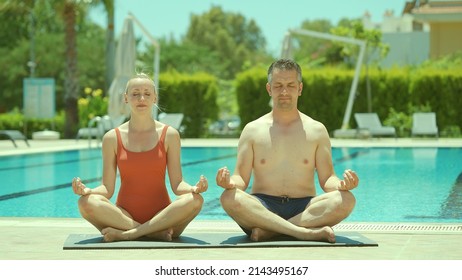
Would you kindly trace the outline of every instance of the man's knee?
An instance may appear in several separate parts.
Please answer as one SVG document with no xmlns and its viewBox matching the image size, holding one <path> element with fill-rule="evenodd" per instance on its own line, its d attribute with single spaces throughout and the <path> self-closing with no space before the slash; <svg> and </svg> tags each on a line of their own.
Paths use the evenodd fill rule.
<svg viewBox="0 0 462 280">
<path fill-rule="evenodd" d="M 225 189 L 220 198 L 220 202 L 222 206 L 225 210 L 228 209 L 237 209 L 240 207 L 240 203 L 238 202 L 237 197 L 239 194 L 237 189 Z"/>
<path fill-rule="evenodd" d="M 354 196 L 352 192 L 348 191 L 339 191 L 339 200 L 340 198 L 339 208 L 344 212 L 348 214 L 350 214 L 355 206 L 356 202 L 356 198 Z"/>
</svg>

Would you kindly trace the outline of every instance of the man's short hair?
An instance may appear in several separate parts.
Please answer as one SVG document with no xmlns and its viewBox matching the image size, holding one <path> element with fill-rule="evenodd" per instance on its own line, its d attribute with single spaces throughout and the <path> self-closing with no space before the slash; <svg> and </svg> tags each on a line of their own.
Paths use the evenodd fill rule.
<svg viewBox="0 0 462 280">
<path fill-rule="evenodd" d="M 270 66 L 268 70 L 268 83 L 271 83 L 272 79 L 272 76 L 274 69 L 285 70 L 296 70 L 297 74 L 298 81 L 302 83 L 302 72 L 301 68 L 298 63 L 290 59 L 280 59 L 278 60 L 273 62 Z"/>
</svg>

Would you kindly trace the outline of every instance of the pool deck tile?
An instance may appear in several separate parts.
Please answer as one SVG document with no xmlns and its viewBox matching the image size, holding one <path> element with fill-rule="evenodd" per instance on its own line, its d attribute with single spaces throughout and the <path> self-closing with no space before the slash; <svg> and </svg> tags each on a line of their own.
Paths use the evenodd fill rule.
<svg viewBox="0 0 462 280">
<path fill-rule="evenodd" d="M 418 138 L 414 139 L 406 138 L 375 138 L 371 139 L 331 139 L 332 146 L 335 147 L 462 147 L 462 138 L 441 138 L 437 139 L 431 138 Z M 7 140 L 0 140 L 0 156 L 55 151 L 100 147 L 100 143 L 94 139 L 90 142 L 86 139 L 75 140 L 71 139 L 63 139 L 61 140 L 29 140 L 30 147 L 26 146 L 24 141 L 17 140 L 16 143 L 18 147 L 14 147 L 11 141 Z M 224 139 L 182 139 L 182 146 L 187 147 L 237 147 L 238 139 L 230 138 Z"/>
<path fill-rule="evenodd" d="M 98 234 L 98 230 L 81 218 L 31 218 L 1 217 L 0 222 L 0 231 L 2 235 L 0 242 L 0 260 L 84 260 L 88 259 L 97 260 L 238 260 L 242 259 L 257 260 L 400 260 L 462 260 L 462 250 L 459 243 L 462 238 L 462 229 L 454 232 L 435 232 L 404 231 L 388 232 L 356 230 L 366 237 L 378 243 L 379 247 L 299 247 L 257 248 L 208 248 L 186 249 L 119 249 L 103 250 L 99 249 L 73 250 L 63 250 L 63 244 L 69 234 Z M 216 231 L 234 233 L 239 236 L 243 233 L 240 229 L 232 220 L 220 221 L 213 221 L 195 220 L 187 228 L 183 234 L 210 232 Z"/>
</svg>

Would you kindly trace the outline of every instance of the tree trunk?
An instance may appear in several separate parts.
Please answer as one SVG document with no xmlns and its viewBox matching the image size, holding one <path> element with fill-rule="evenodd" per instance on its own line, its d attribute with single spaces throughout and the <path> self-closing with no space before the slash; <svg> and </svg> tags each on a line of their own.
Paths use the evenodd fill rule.
<svg viewBox="0 0 462 280">
<path fill-rule="evenodd" d="M 63 13 L 63 17 L 65 24 L 65 39 L 66 71 L 66 75 L 64 91 L 64 97 L 66 122 L 64 134 L 64 138 L 74 138 L 76 134 L 78 126 L 78 109 L 77 102 L 79 94 L 78 76 L 77 69 L 77 58 L 76 25 L 76 4 L 72 1 L 65 1 Z"/>
<path fill-rule="evenodd" d="M 107 20 L 106 43 L 106 95 L 108 95 L 110 86 L 114 78 L 115 72 L 114 68 L 115 50 L 115 43 L 114 24 L 115 22 L 114 17 L 115 10 L 114 4 L 114 0 L 105 0 L 104 3 L 107 14 Z"/>
</svg>

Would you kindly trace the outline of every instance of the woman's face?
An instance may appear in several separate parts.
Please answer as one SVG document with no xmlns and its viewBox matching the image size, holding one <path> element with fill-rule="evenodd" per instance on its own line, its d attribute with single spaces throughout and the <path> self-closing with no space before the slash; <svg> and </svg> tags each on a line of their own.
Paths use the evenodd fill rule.
<svg viewBox="0 0 462 280">
<path fill-rule="evenodd" d="M 135 78 L 130 81 L 127 93 L 125 95 L 126 102 L 130 105 L 131 109 L 144 110 L 151 109 L 157 100 L 157 96 L 153 85 L 151 81 L 147 79 Z"/>
</svg>

